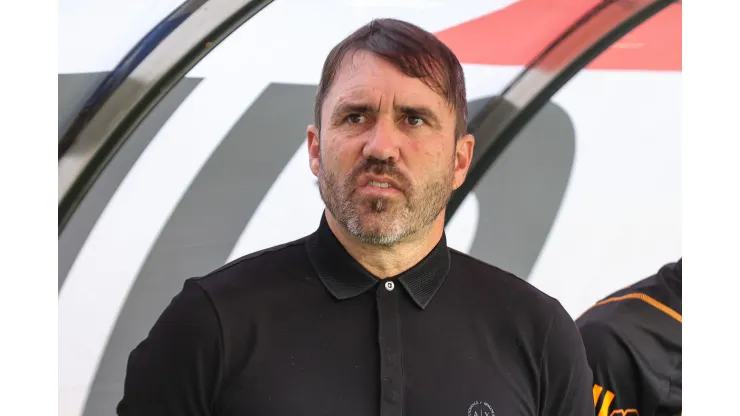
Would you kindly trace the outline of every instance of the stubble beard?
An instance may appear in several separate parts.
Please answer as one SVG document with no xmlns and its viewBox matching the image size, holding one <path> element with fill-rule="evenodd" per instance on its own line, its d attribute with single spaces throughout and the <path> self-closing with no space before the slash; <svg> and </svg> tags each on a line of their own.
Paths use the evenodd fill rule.
<svg viewBox="0 0 740 416">
<path fill-rule="evenodd" d="M 342 180 L 335 173 L 325 168 L 324 162 L 320 160 L 319 177 L 319 188 L 321 197 L 332 216 L 351 234 L 365 244 L 381 246 L 392 246 L 404 241 L 426 229 L 432 224 L 446 206 L 452 193 L 453 172 L 450 165 L 449 174 L 436 177 L 429 181 L 420 188 L 413 187 L 397 175 L 389 175 L 405 184 L 402 198 L 364 197 L 355 192 L 360 174 L 368 172 L 393 171 L 393 168 L 385 169 L 367 163 L 355 169 Z"/>
</svg>

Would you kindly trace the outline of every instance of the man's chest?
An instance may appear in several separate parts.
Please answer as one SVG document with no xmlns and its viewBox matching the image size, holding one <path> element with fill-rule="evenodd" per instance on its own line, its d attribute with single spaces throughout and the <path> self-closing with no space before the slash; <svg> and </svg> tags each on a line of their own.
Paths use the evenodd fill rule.
<svg viewBox="0 0 740 416">
<path fill-rule="evenodd" d="M 432 325 L 421 320 L 398 317 L 385 322 L 370 318 L 350 323 L 328 313 L 318 319 L 307 319 L 303 323 L 281 326 L 276 323 L 270 328 L 263 327 L 253 332 L 260 335 L 241 359 L 229 362 L 231 376 L 224 380 L 216 408 L 223 416 L 257 414 L 266 416 L 290 413 L 306 415 L 463 415 L 478 416 L 511 415 L 536 415 L 538 406 L 537 358 L 518 340 L 517 333 L 504 334 L 482 321 L 462 323 L 437 321 Z"/>
</svg>

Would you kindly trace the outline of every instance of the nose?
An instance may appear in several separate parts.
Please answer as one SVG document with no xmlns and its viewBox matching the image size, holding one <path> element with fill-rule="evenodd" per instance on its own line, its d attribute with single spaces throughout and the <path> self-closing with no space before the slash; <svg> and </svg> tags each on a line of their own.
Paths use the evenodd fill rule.
<svg viewBox="0 0 740 416">
<path fill-rule="evenodd" d="M 363 154 L 366 159 L 373 158 L 385 161 L 396 161 L 399 156 L 399 145 L 401 132 L 399 132 L 397 126 L 392 122 L 388 120 L 380 119 L 374 125 L 369 134 L 368 140 L 363 149 Z"/>
</svg>

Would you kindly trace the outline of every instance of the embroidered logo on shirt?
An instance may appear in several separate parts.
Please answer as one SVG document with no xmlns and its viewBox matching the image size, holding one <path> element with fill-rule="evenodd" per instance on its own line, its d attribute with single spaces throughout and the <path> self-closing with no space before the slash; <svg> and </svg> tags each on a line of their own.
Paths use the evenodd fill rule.
<svg viewBox="0 0 740 416">
<path fill-rule="evenodd" d="M 468 416 L 496 416 L 491 406 L 487 402 L 475 401 L 468 409 Z"/>
</svg>

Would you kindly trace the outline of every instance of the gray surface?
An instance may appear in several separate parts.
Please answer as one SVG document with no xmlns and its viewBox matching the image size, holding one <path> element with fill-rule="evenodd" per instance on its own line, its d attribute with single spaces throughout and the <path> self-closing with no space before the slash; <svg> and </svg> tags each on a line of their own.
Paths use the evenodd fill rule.
<svg viewBox="0 0 740 416">
<path fill-rule="evenodd" d="M 195 88 L 201 80 L 196 78 L 184 78 L 173 89 L 151 112 L 128 139 L 94 184 L 75 212 L 59 237 L 58 244 L 58 290 L 60 290 L 81 248 L 98 219 L 118 187 L 136 161 L 164 124 L 185 99 Z M 61 91 L 73 89 L 67 85 L 68 81 L 78 84 L 80 79 L 84 79 L 84 75 L 94 78 L 97 74 L 74 74 L 81 77 L 59 77 L 60 101 L 62 95 Z"/>
</svg>

